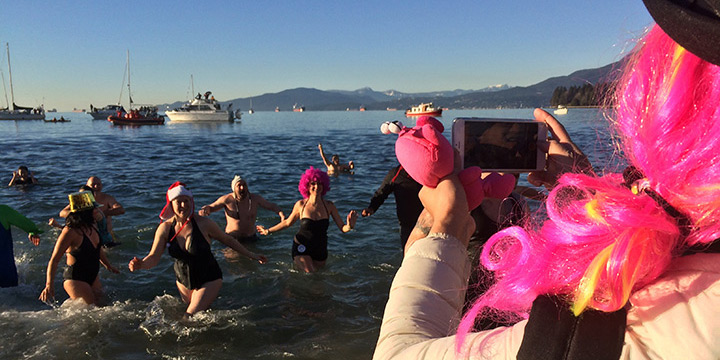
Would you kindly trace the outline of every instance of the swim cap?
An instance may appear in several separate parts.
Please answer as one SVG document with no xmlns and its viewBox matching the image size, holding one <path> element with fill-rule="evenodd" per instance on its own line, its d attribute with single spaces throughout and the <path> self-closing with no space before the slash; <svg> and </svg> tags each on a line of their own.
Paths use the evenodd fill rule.
<svg viewBox="0 0 720 360">
<path fill-rule="evenodd" d="M 241 177 L 242 176 L 236 174 L 233 179 L 231 183 L 231 190 L 234 191 L 234 189 L 238 182 L 245 180 Z"/>
</svg>

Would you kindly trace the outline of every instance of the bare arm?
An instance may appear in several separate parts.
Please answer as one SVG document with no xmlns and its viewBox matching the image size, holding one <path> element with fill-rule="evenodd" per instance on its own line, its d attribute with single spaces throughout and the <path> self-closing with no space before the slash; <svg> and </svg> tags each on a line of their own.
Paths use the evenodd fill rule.
<svg viewBox="0 0 720 360">
<path fill-rule="evenodd" d="M 206 221 L 197 220 L 199 227 L 202 222 L 202 225 L 207 231 L 210 238 L 217 240 L 241 254 L 253 260 L 255 260 L 262 264 L 267 263 L 267 258 L 261 254 L 256 254 L 250 251 L 241 244 L 234 238 L 228 235 L 223 231 L 220 228 L 215 222 L 210 219 L 205 219 Z"/>
<path fill-rule="evenodd" d="M 282 230 L 291 226 L 298 220 L 301 214 L 300 214 L 304 200 L 300 200 L 294 205 L 293 210 L 290 216 L 281 221 L 277 224 L 267 229 L 261 225 L 256 226 L 258 232 L 262 235 L 268 235 L 268 234 Z"/>
<path fill-rule="evenodd" d="M 14 185 L 15 182 L 17 177 L 17 172 L 15 171 L 13 171 L 12 177 L 9 183 L 8 182 L 8 186 L 10 186 Z"/>
<path fill-rule="evenodd" d="M 282 222 L 285 218 L 285 216 L 281 208 L 276 204 L 268 201 L 261 196 L 259 195 L 251 194 L 252 197 L 256 200 L 259 205 L 260 206 L 268 210 L 272 211 L 276 213 L 280 216 Z"/>
<path fill-rule="evenodd" d="M 346 219 L 348 223 L 344 223 L 340 217 L 338 210 L 332 202 L 328 201 L 328 207 L 331 215 L 334 221 L 340 230 L 344 233 L 348 232 L 354 228 L 357 218 L 357 213 L 355 210 L 351 210 L 348 214 Z"/>
<path fill-rule="evenodd" d="M 198 213 L 201 216 L 207 216 L 214 212 L 218 211 L 219 210 L 224 209 L 227 196 L 228 195 L 224 195 L 220 197 L 217 200 L 211 204 L 202 206 Z"/>
<path fill-rule="evenodd" d="M 325 154 L 323 150 L 322 144 L 318 144 L 318 148 L 320 152 L 320 154 L 322 158 L 325 165 L 329 167 L 331 166 L 331 164 L 327 159 Z"/>
<path fill-rule="evenodd" d="M 169 220 L 159 225 L 156 231 L 154 241 L 150 253 L 142 259 L 135 257 L 130 261 L 128 266 L 131 272 L 142 269 L 149 269 L 157 265 L 166 246 L 168 239 L 169 231 L 172 224 Z"/>
<path fill-rule="evenodd" d="M 70 206 L 69 204 L 59 212 L 59 216 L 63 218 L 67 218 L 67 217 L 70 213 Z"/>
<path fill-rule="evenodd" d="M 110 216 L 121 215 L 125 213 L 125 210 L 121 204 L 116 201 L 114 197 L 107 195 L 110 200 L 111 200 L 108 204 L 107 208 L 103 211 L 106 216 Z"/>
<path fill-rule="evenodd" d="M 120 271 L 110 263 L 103 248 L 101 247 L 99 256 L 100 258 L 100 263 L 109 271 L 113 273 L 119 273 Z"/>
<path fill-rule="evenodd" d="M 57 240 L 46 270 L 46 284 L 39 297 L 40 301 L 47 302 L 54 297 L 54 278 L 60 261 L 63 256 L 72 243 L 77 241 L 81 241 L 81 236 L 74 231 L 67 227 L 65 227 L 61 233 Z"/>
</svg>

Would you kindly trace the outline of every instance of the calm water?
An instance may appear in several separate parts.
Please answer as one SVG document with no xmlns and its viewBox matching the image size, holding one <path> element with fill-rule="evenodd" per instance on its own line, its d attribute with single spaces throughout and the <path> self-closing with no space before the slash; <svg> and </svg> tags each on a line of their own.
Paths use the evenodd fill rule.
<svg viewBox="0 0 720 360">
<path fill-rule="evenodd" d="M 369 359 L 374 349 L 390 283 L 402 259 L 394 202 L 391 196 L 372 218 L 360 218 L 355 231 L 343 235 L 332 225 L 329 230 L 329 257 L 326 269 L 313 275 L 295 272 L 289 250 L 297 225 L 247 246 L 253 251 L 266 254 L 270 261 L 264 265 L 225 256 L 222 244 L 213 241 L 213 248 L 224 274 L 223 288 L 212 309 L 186 322 L 179 321 L 184 309 L 175 286 L 171 258 L 166 253 L 157 268 L 136 273 L 127 271 L 127 262 L 134 256 L 145 256 L 150 249 L 167 188 L 175 180 L 185 181 L 195 194 L 196 208 L 230 191 L 230 181 L 236 172 L 247 179 L 251 190 L 280 205 L 288 215 L 300 195 L 296 187 L 301 173 L 310 166 L 324 168 L 316 146 L 322 141 L 327 153 L 339 153 L 342 161 L 355 160 L 357 173 L 333 178 L 327 198 L 335 202 L 343 217 L 350 209 L 363 209 L 387 172 L 396 163 L 393 146 L 396 136 L 379 133 L 381 122 L 401 119 L 408 125 L 401 112 L 377 112 L 262 112 L 244 116 L 241 123 L 210 125 L 174 124 L 122 129 L 80 113 L 49 114 L 72 119 L 70 123 L 0 121 L 0 202 L 15 208 L 45 229 L 40 246 L 32 247 L 21 230 L 12 228 L 21 286 L 0 291 L 0 359 L 233 359 L 237 358 L 260 359 Z M 91 174 L 102 178 L 106 190 L 126 208 L 126 214 L 114 218 L 115 231 L 123 244 L 108 251 L 109 260 L 123 271 L 116 275 L 101 269 L 100 277 L 111 303 L 103 308 L 87 308 L 62 302 L 68 298 L 61 285 L 63 264 L 56 277 L 56 308 L 36 300 L 44 285 L 45 269 L 59 231 L 49 229 L 46 222 L 68 203 L 66 194 L 77 190 Z M 559 118 L 599 168 L 613 155 L 599 110 L 573 110 Z M 447 136 L 454 117 L 481 116 L 532 118 L 532 109 L 508 110 L 446 111 L 442 118 Z M 4 187 L 18 165 L 26 164 L 41 182 L 28 190 Z M 276 215 L 261 209 L 257 222 L 267 226 L 279 221 Z M 224 228 L 224 215 L 220 211 L 210 216 Z"/>
</svg>

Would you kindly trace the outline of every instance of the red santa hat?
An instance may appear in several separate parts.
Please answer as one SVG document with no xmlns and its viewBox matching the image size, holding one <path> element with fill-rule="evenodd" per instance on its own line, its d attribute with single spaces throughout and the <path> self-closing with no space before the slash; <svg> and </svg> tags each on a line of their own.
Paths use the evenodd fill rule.
<svg viewBox="0 0 720 360">
<path fill-rule="evenodd" d="M 159 216 L 163 221 L 170 219 L 174 216 L 174 211 L 170 202 L 180 196 L 187 196 L 191 198 L 193 197 L 192 192 L 185 187 L 185 184 L 177 181 L 168 188 L 166 195 L 166 205 L 162 210 Z"/>
</svg>

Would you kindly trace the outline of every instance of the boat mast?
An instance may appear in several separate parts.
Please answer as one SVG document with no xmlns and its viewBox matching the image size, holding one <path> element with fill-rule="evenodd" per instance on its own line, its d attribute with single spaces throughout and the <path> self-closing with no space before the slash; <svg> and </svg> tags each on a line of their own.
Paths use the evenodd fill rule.
<svg viewBox="0 0 720 360">
<path fill-rule="evenodd" d="M 129 52 L 129 48 L 127 51 L 127 77 L 128 81 L 127 86 L 128 86 L 129 106 L 128 110 L 129 112 L 132 108 L 133 101 L 131 95 L 130 76 L 130 69 Z"/>
<path fill-rule="evenodd" d="M 194 89 L 194 81 L 192 73 L 191 76 L 191 91 L 189 99 L 195 98 L 193 97 L 195 96 Z"/>
<path fill-rule="evenodd" d="M 9 82 L 11 91 L 11 99 L 12 101 L 11 110 L 15 110 L 14 96 L 12 78 L 12 74 L 10 62 L 9 43 L 6 43 L 7 54 L 8 60 Z"/>
</svg>

